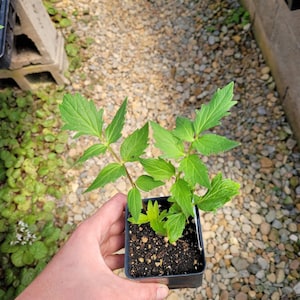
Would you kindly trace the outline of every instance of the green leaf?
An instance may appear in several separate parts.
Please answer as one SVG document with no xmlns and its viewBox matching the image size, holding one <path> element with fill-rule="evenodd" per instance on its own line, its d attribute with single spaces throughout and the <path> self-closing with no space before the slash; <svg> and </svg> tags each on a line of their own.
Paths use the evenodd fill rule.
<svg viewBox="0 0 300 300">
<path fill-rule="evenodd" d="M 37 275 L 37 272 L 32 268 L 23 268 L 21 272 L 21 277 L 20 275 L 21 280 L 21 284 L 25 286 L 28 286 L 33 280 Z"/>
<path fill-rule="evenodd" d="M 194 130 L 192 121 L 186 118 L 182 117 L 177 117 L 176 120 L 176 127 L 174 131 L 173 129 L 173 134 L 180 139 L 186 141 L 190 142 L 194 141 Z"/>
<path fill-rule="evenodd" d="M 184 179 L 194 187 L 198 182 L 198 184 L 207 188 L 210 188 L 210 182 L 207 168 L 200 158 L 199 159 L 198 155 L 193 154 L 186 157 L 181 161 L 178 170 L 184 172 Z"/>
<path fill-rule="evenodd" d="M 147 213 L 148 219 L 150 223 L 151 228 L 156 232 L 156 234 L 162 235 L 166 235 L 166 230 L 164 227 L 164 223 L 166 223 L 162 220 L 166 217 L 166 210 L 160 212 L 159 206 L 157 201 L 154 202 L 154 205 L 152 201 L 148 201 L 147 209 Z"/>
<path fill-rule="evenodd" d="M 142 175 L 136 180 L 136 184 L 142 191 L 146 191 L 147 192 L 157 187 L 164 185 L 164 182 L 156 180 L 155 181 L 153 177 L 146 175 Z"/>
<path fill-rule="evenodd" d="M 23 263 L 24 248 L 22 247 L 21 246 L 18 250 L 11 255 L 11 260 L 14 266 L 19 267 L 21 267 L 25 265 L 24 261 Z"/>
<path fill-rule="evenodd" d="M 145 224 L 149 222 L 148 216 L 146 214 L 140 213 L 140 214 L 137 222 L 133 217 L 128 218 L 128 221 L 134 224 L 139 224 L 137 225 Z"/>
<path fill-rule="evenodd" d="M 103 187 L 107 184 L 115 181 L 122 176 L 126 176 L 126 171 L 124 166 L 118 163 L 111 163 L 104 167 L 100 172 L 96 178 L 86 191 L 87 192 L 91 191 L 98 188 Z"/>
<path fill-rule="evenodd" d="M 234 83 L 232 82 L 223 88 L 217 90 L 212 99 L 208 104 L 202 104 L 201 109 L 196 111 L 196 117 L 194 123 L 194 127 L 196 135 L 198 135 L 204 131 L 220 124 L 220 119 L 229 114 L 229 110 L 232 106 L 236 104 L 236 101 L 232 101 L 233 97 L 233 91 Z"/>
<path fill-rule="evenodd" d="M 60 18 L 59 25 L 64 28 L 72 25 L 72 21 L 70 19 L 66 18 L 62 18 L 61 20 Z"/>
<path fill-rule="evenodd" d="M 164 160 L 160 158 L 157 159 L 151 158 L 147 159 L 140 159 L 140 161 L 144 168 L 146 172 L 156 180 L 160 181 L 161 180 L 167 180 L 172 176 L 175 174 L 175 169 L 173 165 L 171 163 Z"/>
<path fill-rule="evenodd" d="M 19 247 L 16 245 L 11 245 L 11 240 L 5 240 L 1 245 L 0 249 L 2 253 L 13 253 L 18 251 Z"/>
<path fill-rule="evenodd" d="M 139 219 L 142 207 L 142 200 L 141 195 L 138 189 L 136 188 L 131 188 L 133 189 L 129 190 L 127 198 L 128 206 L 129 211 L 132 216 L 132 217 L 136 223 Z"/>
<path fill-rule="evenodd" d="M 158 218 L 160 212 L 159 209 L 158 203 L 156 200 L 154 203 L 150 200 L 149 199 L 147 206 L 147 214 L 149 221 L 154 220 Z"/>
<path fill-rule="evenodd" d="M 192 196 L 191 190 L 188 184 L 185 180 L 181 179 L 177 179 L 177 181 L 172 185 L 171 190 L 172 197 L 180 207 L 182 211 L 186 217 L 187 218 L 192 215 L 193 215 L 193 211 Z"/>
<path fill-rule="evenodd" d="M 34 258 L 33 254 L 29 251 L 25 251 L 23 255 L 23 263 L 26 265 L 31 265 L 34 261 L 35 258 Z"/>
<path fill-rule="evenodd" d="M 201 137 L 195 141 L 194 140 L 193 147 L 200 153 L 207 156 L 214 154 L 218 154 L 227 151 L 236 147 L 240 145 L 239 143 L 226 138 L 226 137 L 221 136 L 214 134 L 206 134 Z"/>
<path fill-rule="evenodd" d="M 120 149 L 120 153 L 122 158 L 124 162 L 130 162 L 137 161 L 139 157 L 143 154 L 148 145 L 148 134 L 149 130 L 148 127 L 149 127 L 147 122 L 141 129 L 136 130 L 124 140 L 122 144 Z"/>
<path fill-rule="evenodd" d="M 14 272 L 13 272 L 12 268 L 8 269 L 9 268 L 3 268 L 4 271 L 5 269 L 5 274 L 4 279 L 5 277 L 5 283 L 7 286 L 11 285 L 15 278 Z M 0 299 L 5 299 L 3 298 L 5 297 L 0 297 Z M 0 295 L 1 296 L 1 292 Z"/>
<path fill-rule="evenodd" d="M 36 241 L 31 245 L 29 246 L 29 250 L 32 255 L 33 255 L 36 260 L 39 260 L 46 257 L 48 252 L 47 248 L 44 243 L 40 241 Z"/>
<path fill-rule="evenodd" d="M 211 187 L 204 196 L 199 197 L 196 201 L 198 208 L 204 211 L 215 211 L 229 201 L 236 195 L 238 195 L 240 186 L 238 183 L 233 181 L 229 179 L 223 179 L 221 173 L 220 173 L 214 177 L 211 183 Z"/>
<path fill-rule="evenodd" d="M 107 148 L 105 145 L 101 144 L 94 144 L 86 150 L 85 151 L 83 155 L 77 160 L 77 163 L 81 163 L 92 157 L 97 156 L 106 152 Z"/>
<path fill-rule="evenodd" d="M 101 137 L 102 133 L 103 119 L 103 109 L 97 110 L 94 103 L 85 99 L 82 95 L 78 94 L 73 95 L 69 94 L 64 95 L 63 101 L 59 108 L 61 113 L 62 119 L 65 123 L 62 129 L 66 130 L 77 131 L 76 137 L 83 135 L 89 135 L 99 137 Z"/>
<path fill-rule="evenodd" d="M 163 153 L 163 157 L 177 159 L 183 156 L 184 156 L 184 147 L 182 141 L 181 141 L 171 132 L 165 129 L 158 124 L 153 122 L 151 122 L 151 126 L 154 132 L 153 134 L 155 141 L 155 146 L 160 149 Z"/>
<path fill-rule="evenodd" d="M 120 107 L 117 112 L 112 121 L 107 127 L 105 131 L 106 138 L 109 145 L 110 144 L 116 142 L 122 135 L 121 133 L 124 125 L 125 119 L 126 110 L 127 106 L 127 98 L 125 98 L 125 99 Z"/>
<path fill-rule="evenodd" d="M 186 219 L 184 214 L 183 213 L 179 213 L 177 214 L 169 215 L 167 221 L 165 222 L 165 226 L 169 240 L 170 243 L 174 243 L 175 242 L 181 237 L 186 224 Z"/>
</svg>

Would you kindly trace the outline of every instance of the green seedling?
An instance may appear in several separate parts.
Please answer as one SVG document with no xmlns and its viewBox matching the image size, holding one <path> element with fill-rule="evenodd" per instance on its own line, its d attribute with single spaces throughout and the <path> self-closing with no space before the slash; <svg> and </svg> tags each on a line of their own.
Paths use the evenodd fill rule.
<svg viewBox="0 0 300 300">
<path fill-rule="evenodd" d="M 121 177 L 127 178 L 131 185 L 127 195 L 128 205 L 131 216 L 129 221 L 136 224 L 149 223 L 151 227 L 156 233 L 167 236 L 171 243 L 179 239 L 190 217 L 193 217 L 195 208 L 205 211 L 215 211 L 238 194 L 239 184 L 229 179 L 225 179 L 221 173 L 211 178 L 207 167 L 201 158 L 205 156 L 216 155 L 234 148 L 240 144 L 225 137 L 209 132 L 213 127 L 220 125 L 222 118 L 228 115 L 231 107 L 236 103 L 233 99 L 233 82 L 222 89 L 218 89 L 209 103 L 202 105 L 200 110 L 195 110 L 195 116 L 193 120 L 183 117 L 176 117 L 176 128 L 169 130 L 152 121 L 147 122 L 143 127 L 137 129 L 127 136 L 122 138 L 122 130 L 124 126 L 127 106 L 126 98 L 109 124 L 105 124 L 103 119 L 104 109 L 97 110 L 94 102 L 88 100 L 79 94 L 66 94 L 60 107 L 61 116 L 65 124 L 62 129 L 76 131 L 75 139 L 83 135 L 98 137 L 98 142 L 87 149 L 77 162 L 83 162 L 92 157 L 110 153 L 113 160 L 104 167 L 88 188 L 87 192 L 104 186 L 115 181 Z M 145 213 L 142 212 L 143 205 L 141 193 L 150 191 L 167 183 L 171 181 L 170 196 L 168 200 L 171 204 L 170 209 L 161 211 L 156 203 L 149 202 Z M 153 131 L 154 145 L 161 151 L 161 155 L 157 157 L 145 157 L 145 150 L 149 146 L 148 139 L 149 128 Z M 145 172 L 134 179 L 129 171 L 128 165 L 133 163 L 140 164 Z"/>
</svg>

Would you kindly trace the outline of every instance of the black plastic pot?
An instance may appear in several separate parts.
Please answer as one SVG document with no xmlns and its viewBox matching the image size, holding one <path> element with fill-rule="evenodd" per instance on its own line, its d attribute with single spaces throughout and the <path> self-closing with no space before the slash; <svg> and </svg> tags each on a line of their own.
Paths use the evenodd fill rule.
<svg viewBox="0 0 300 300">
<path fill-rule="evenodd" d="M 188 273 L 174 274 L 170 275 L 140 276 L 133 276 L 131 273 L 131 265 L 133 264 L 130 253 L 134 252 L 130 247 L 130 240 L 133 234 L 132 230 L 132 226 L 138 226 L 130 224 L 127 220 L 130 215 L 126 207 L 125 224 L 125 273 L 127 278 L 135 280 L 142 282 L 154 282 L 166 284 L 170 289 L 175 288 L 195 288 L 201 286 L 202 282 L 203 275 L 205 267 L 205 257 L 202 234 L 199 212 L 195 209 L 195 216 L 193 225 L 194 234 L 192 235 L 193 239 L 193 244 L 197 246 L 197 252 L 199 249 L 197 260 L 199 260 L 200 267 L 195 271 Z M 168 201 L 167 202 L 168 197 L 158 197 L 156 198 L 143 199 L 144 203 L 146 203 L 150 200 L 154 201 L 158 201 L 159 204 L 165 207 L 170 205 Z M 147 248 L 143 249 L 145 256 L 147 258 Z"/>
<path fill-rule="evenodd" d="M 291 10 L 293 10 L 300 9 L 300 4 L 299 0 L 286 0 L 286 2 L 288 6 L 290 9 Z"/>
<path fill-rule="evenodd" d="M 13 30 L 15 22 L 16 15 L 15 10 L 13 4 L 14 1 L 8 0 L 0 0 L 0 25 L 4 26 L 4 28 L 0 29 L 0 68 L 9 68 L 11 60 L 13 49 L 14 35 Z"/>
</svg>

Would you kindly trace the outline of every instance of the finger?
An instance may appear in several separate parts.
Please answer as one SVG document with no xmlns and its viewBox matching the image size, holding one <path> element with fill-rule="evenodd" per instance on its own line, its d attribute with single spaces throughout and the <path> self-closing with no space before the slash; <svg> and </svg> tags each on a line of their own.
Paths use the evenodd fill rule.
<svg viewBox="0 0 300 300">
<path fill-rule="evenodd" d="M 114 270 L 119 269 L 124 267 L 124 254 L 116 254 L 112 255 L 105 257 L 105 262 L 108 267 L 112 270 Z"/>
<path fill-rule="evenodd" d="M 106 236 L 105 231 L 109 233 L 109 228 L 117 221 L 122 218 L 123 214 L 126 204 L 127 199 L 124 194 L 118 193 L 107 202 L 90 218 L 87 221 L 89 225 L 88 226 L 93 230 L 97 237 L 99 244 Z"/>
<path fill-rule="evenodd" d="M 104 257 L 112 254 L 118 251 L 123 248 L 124 248 L 125 239 L 125 235 L 126 234 L 122 233 L 121 234 L 113 236 L 112 236 L 103 243 L 101 244 L 100 249 L 101 253 Z"/>
<path fill-rule="evenodd" d="M 122 291 L 126 290 L 126 297 L 123 293 L 123 298 L 118 298 L 121 299 L 142 300 L 161 300 L 165 299 L 168 295 L 169 291 L 168 287 L 162 284 L 152 283 L 142 283 L 131 281 L 124 279 L 122 279 L 122 285 L 120 288 Z"/>
<path fill-rule="evenodd" d="M 112 236 L 113 235 L 117 235 L 123 232 L 124 232 L 125 226 L 125 217 L 123 213 L 118 220 L 114 223 L 113 223 L 109 229 L 108 234 L 107 232 L 108 237 Z"/>
</svg>

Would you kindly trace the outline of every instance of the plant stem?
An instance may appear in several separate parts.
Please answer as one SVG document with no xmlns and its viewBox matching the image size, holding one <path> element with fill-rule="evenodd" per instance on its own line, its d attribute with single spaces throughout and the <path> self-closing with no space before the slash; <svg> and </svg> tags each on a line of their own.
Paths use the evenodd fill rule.
<svg viewBox="0 0 300 300">
<path fill-rule="evenodd" d="M 134 187 L 136 186 L 129 172 L 127 167 L 126 166 L 126 165 L 117 154 L 116 154 L 111 146 L 108 146 L 108 149 L 109 151 L 117 162 L 122 164 L 124 166 L 126 173 L 127 177 L 129 180 L 133 188 Z"/>
</svg>

